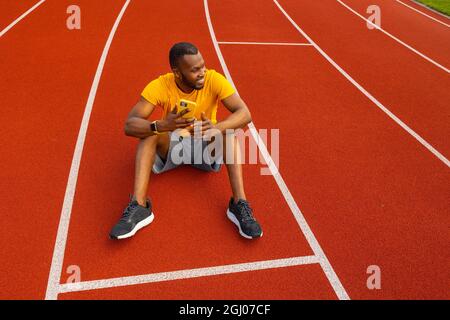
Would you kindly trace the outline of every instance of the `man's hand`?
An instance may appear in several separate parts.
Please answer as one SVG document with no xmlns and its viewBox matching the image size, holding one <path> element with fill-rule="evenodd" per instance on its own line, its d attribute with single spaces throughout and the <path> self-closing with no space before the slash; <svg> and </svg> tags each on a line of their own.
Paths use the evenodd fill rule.
<svg viewBox="0 0 450 320">
<path fill-rule="evenodd" d="M 167 131 L 174 131 L 178 129 L 185 128 L 193 125 L 195 118 L 191 118 L 187 119 L 181 117 L 190 111 L 191 110 L 187 109 L 186 109 L 177 114 L 177 109 L 178 111 L 177 105 L 175 105 L 171 112 L 169 112 L 164 120 L 161 120 L 157 122 L 157 127 L 158 131 L 164 132 Z"/>
<path fill-rule="evenodd" d="M 204 112 L 202 112 L 201 117 L 202 121 L 196 121 L 191 131 L 194 135 L 194 137 L 198 137 L 200 134 L 203 139 L 210 141 L 209 140 L 216 135 L 221 134 L 221 131 L 213 124 L 211 120 L 207 118 Z"/>
</svg>

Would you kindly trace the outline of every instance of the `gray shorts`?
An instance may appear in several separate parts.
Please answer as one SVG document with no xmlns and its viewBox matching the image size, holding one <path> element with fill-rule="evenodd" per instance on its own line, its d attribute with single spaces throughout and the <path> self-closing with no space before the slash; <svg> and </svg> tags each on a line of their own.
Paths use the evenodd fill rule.
<svg viewBox="0 0 450 320">
<path fill-rule="evenodd" d="M 157 152 L 152 170 L 154 174 L 159 174 L 171 170 L 180 166 L 181 165 L 190 165 L 201 170 L 211 172 L 218 172 L 222 165 L 223 161 L 221 153 L 219 152 L 211 154 L 211 149 L 208 145 L 208 142 L 200 138 L 186 137 L 182 137 L 175 132 L 169 134 L 170 143 L 166 160 L 162 159 L 160 155 Z"/>
</svg>

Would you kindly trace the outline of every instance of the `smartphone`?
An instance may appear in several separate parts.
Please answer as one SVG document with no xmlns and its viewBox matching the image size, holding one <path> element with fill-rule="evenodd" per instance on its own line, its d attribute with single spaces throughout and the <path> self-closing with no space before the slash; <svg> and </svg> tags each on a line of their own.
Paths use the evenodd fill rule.
<svg viewBox="0 0 450 320">
<path fill-rule="evenodd" d="M 184 116 L 183 114 L 183 118 L 192 118 L 194 117 L 197 105 L 195 102 L 184 99 L 180 99 L 178 107 L 178 114 L 187 108 L 190 110 Z"/>
</svg>

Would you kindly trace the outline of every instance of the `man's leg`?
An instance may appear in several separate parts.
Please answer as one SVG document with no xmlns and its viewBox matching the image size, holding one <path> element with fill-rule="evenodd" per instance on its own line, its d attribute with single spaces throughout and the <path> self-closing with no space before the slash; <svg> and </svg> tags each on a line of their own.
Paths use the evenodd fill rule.
<svg viewBox="0 0 450 320">
<path fill-rule="evenodd" d="M 234 199 L 230 199 L 227 214 L 228 218 L 237 226 L 241 235 L 242 236 L 248 239 L 252 239 L 261 237 L 263 233 L 261 227 L 254 217 L 252 210 L 246 198 L 244 190 L 241 159 L 241 149 L 237 138 L 234 134 L 229 136 L 225 135 L 223 137 L 223 160 L 226 165 Z M 232 159 L 231 163 L 227 163 L 227 158 Z M 228 157 L 226 153 L 230 153 Z"/>
<path fill-rule="evenodd" d="M 229 179 L 233 195 L 234 202 L 237 203 L 238 199 L 246 200 L 244 189 L 242 169 L 241 158 L 241 152 L 239 142 L 236 136 L 232 135 L 231 136 L 223 135 L 223 160 L 226 165 Z M 233 159 L 232 163 L 227 163 L 227 152 L 231 152 L 233 154 L 228 156 L 229 159 Z"/>
<path fill-rule="evenodd" d="M 167 158 L 167 155 L 169 147 L 169 138 L 168 134 L 163 134 L 161 135 L 153 135 L 140 140 L 136 153 L 135 170 L 134 192 L 134 196 L 136 200 L 141 206 L 145 206 L 147 197 L 148 186 L 151 172 L 155 160 L 156 152 L 163 158 Z"/>
<path fill-rule="evenodd" d="M 124 239 L 133 236 L 137 231 L 151 223 L 154 218 L 151 202 L 147 200 L 148 182 L 157 151 L 161 154 L 167 155 L 168 141 L 167 135 L 154 135 L 140 140 L 137 150 L 136 157 L 135 180 L 134 197 L 130 202 L 123 212 L 122 217 L 112 229 L 110 233 L 110 238 L 115 239 Z"/>
</svg>

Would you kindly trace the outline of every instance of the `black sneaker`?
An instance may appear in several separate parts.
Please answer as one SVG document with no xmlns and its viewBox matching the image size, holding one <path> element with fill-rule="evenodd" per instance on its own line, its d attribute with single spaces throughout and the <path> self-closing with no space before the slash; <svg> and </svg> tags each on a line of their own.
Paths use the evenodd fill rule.
<svg viewBox="0 0 450 320">
<path fill-rule="evenodd" d="M 232 197 L 229 203 L 229 207 L 227 211 L 227 215 L 230 220 L 239 228 L 239 232 L 244 238 L 250 239 L 262 237 L 263 233 L 261 227 L 252 214 L 252 210 L 246 200 L 240 199 L 236 205 Z"/>
<path fill-rule="evenodd" d="M 124 211 L 122 217 L 116 225 L 112 229 L 110 233 L 110 239 L 124 239 L 133 236 L 137 231 L 146 226 L 150 224 L 154 220 L 154 215 L 151 210 L 152 209 L 151 202 L 147 199 L 147 207 L 140 206 L 137 201 L 133 199 Z"/>
</svg>

